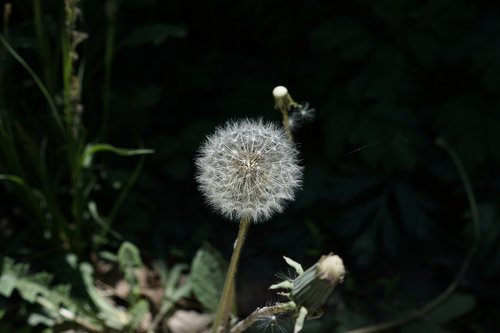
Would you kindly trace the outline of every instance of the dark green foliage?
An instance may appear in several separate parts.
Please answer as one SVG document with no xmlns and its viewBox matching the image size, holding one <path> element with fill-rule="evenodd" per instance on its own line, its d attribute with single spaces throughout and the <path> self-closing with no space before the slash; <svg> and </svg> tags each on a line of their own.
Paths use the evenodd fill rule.
<svg viewBox="0 0 500 333">
<path fill-rule="evenodd" d="M 500 5 L 484 1 L 459 0 L 307 1 L 224 2 L 107 0 L 81 2 L 83 17 L 75 27 L 90 37 L 78 45 L 73 70 L 81 80 L 81 122 L 78 139 L 70 140 L 64 110 L 75 108 L 67 94 L 68 72 L 63 70 L 63 50 L 62 35 L 67 37 L 62 1 L 19 1 L 14 1 L 8 27 L 0 32 L 40 79 L 50 98 L 45 97 L 34 77 L 0 44 L 0 251 L 21 262 L 32 261 L 32 272 L 50 271 L 53 251 L 76 251 L 84 262 L 97 251 L 108 250 L 115 254 L 123 240 L 129 240 L 138 246 L 146 265 L 158 258 L 189 263 L 204 240 L 208 240 L 227 257 L 236 228 L 207 208 L 193 181 L 193 159 L 203 137 L 228 118 L 259 117 L 279 121 L 281 115 L 273 109 L 272 87 L 284 83 L 299 103 L 307 101 L 317 110 L 316 119 L 295 134 L 305 169 L 304 189 L 281 217 L 251 229 L 243 254 L 238 295 L 254 308 L 266 302 L 265 290 L 280 267 L 283 254 L 305 263 L 314 261 L 318 255 L 332 251 L 342 256 L 349 273 L 319 321 L 310 324 L 310 332 L 340 331 L 393 318 L 422 305 L 439 293 L 455 276 L 474 239 L 464 187 L 450 158 L 433 143 L 438 136 L 444 137 L 464 163 L 477 198 L 481 219 L 481 242 L 458 292 L 437 310 L 447 320 L 427 317 L 404 328 L 400 332 L 493 332 L 500 327 L 499 310 L 500 242 L 500 96 Z M 112 147 L 154 148 L 155 154 L 142 160 L 106 154 L 86 155 L 100 148 L 122 155 L 149 152 L 144 150 L 122 151 Z M 20 331 L 18 316 L 11 324 L 4 316 L 0 321 L 0 329 Z M 174 293 L 179 284 L 173 283 L 168 294 L 185 297 L 188 291 Z M 64 130 L 54 116 L 54 106 L 60 115 Z M 174 306 L 171 302 L 160 313 L 169 314 Z M 19 308 L 3 297 L 0 304 Z M 194 294 L 205 307 L 212 308 L 201 296 Z M 133 311 L 144 314 L 144 303 Z"/>
</svg>

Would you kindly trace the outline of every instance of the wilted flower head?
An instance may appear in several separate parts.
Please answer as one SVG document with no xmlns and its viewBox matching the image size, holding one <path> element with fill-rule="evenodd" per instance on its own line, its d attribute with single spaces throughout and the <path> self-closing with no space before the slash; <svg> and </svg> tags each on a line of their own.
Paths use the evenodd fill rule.
<svg viewBox="0 0 500 333">
<path fill-rule="evenodd" d="M 233 220 L 247 219 L 253 222 L 263 221 L 269 219 L 273 213 L 283 211 L 286 202 L 294 199 L 295 190 L 301 185 L 302 168 L 298 164 L 297 156 L 298 152 L 286 135 L 282 128 L 272 123 L 265 123 L 261 120 L 247 120 L 228 122 L 224 126 L 217 128 L 215 133 L 207 138 L 200 150 L 196 163 L 198 169 L 196 178 L 203 193 L 206 197 L 209 204 L 225 216 Z"/>
</svg>

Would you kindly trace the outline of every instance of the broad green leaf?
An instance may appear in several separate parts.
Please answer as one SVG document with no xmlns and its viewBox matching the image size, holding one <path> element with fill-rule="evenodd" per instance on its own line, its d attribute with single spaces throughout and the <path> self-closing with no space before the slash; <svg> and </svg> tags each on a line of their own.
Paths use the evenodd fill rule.
<svg viewBox="0 0 500 333">
<path fill-rule="evenodd" d="M 211 311 L 215 312 L 217 308 L 224 284 L 225 276 L 227 269 L 227 263 L 216 249 L 207 243 L 205 243 L 197 252 L 192 262 L 191 269 L 191 282 L 194 294 L 201 304 Z"/>
<path fill-rule="evenodd" d="M 29 303 L 35 303 L 42 307 L 45 316 L 50 318 L 46 320 L 36 316 L 30 319 L 35 322 L 48 324 L 51 318 L 56 323 L 60 323 L 67 320 L 84 322 L 97 329 L 100 329 L 100 324 L 96 317 L 88 311 L 89 305 L 71 297 L 69 293 L 70 287 L 61 285 L 55 286 L 51 285 L 52 275 L 45 272 L 30 274 L 28 265 L 14 262 L 11 258 L 5 257 L 1 263 L 0 290 L 0 294 L 6 297 L 10 297 L 14 289 L 18 291 L 22 298 Z"/>
</svg>

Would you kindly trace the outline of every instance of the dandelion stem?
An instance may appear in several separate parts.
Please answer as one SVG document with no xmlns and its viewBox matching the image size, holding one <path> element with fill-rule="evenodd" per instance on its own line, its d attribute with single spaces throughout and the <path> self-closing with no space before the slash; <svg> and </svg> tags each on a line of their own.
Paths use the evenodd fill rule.
<svg viewBox="0 0 500 333">
<path fill-rule="evenodd" d="M 293 302 L 286 303 L 280 303 L 272 306 L 268 306 L 260 308 L 258 308 L 251 314 L 246 318 L 242 320 L 231 329 L 230 333 L 239 333 L 243 332 L 251 326 L 257 321 L 264 317 L 269 316 L 275 315 L 291 311 L 296 309 L 296 304 Z"/>
<path fill-rule="evenodd" d="M 242 247 L 243 246 L 250 223 L 248 219 L 243 218 L 240 222 L 239 227 L 239 231 L 235 243 L 223 289 L 216 314 L 211 333 L 219 333 L 221 328 L 224 328 L 224 333 L 226 329 L 234 297 L 234 281 L 237 269 L 239 259 Z"/>
<path fill-rule="evenodd" d="M 300 107 L 301 105 L 294 101 L 286 88 L 282 86 L 278 86 L 273 90 L 273 94 L 275 101 L 275 109 L 281 112 L 282 116 L 282 123 L 285 130 L 290 141 L 293 141 L 292 128 L 291 130 L 289 115 L 290 109 L 296 107 Z"/>
</svg>

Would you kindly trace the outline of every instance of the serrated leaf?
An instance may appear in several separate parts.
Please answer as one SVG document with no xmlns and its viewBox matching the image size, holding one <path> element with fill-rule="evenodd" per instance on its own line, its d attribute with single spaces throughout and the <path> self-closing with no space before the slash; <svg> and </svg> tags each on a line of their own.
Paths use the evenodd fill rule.
<svg viewBox="0 0 500 333">
<path fill-rule="evenodd" d="M 205 243 L 197 252 L 192 262 L 191 269 L 191 282 L 194 294 L 200 303 L 209 310 L 215 312 L 217 308 L 224 284 L 225 276 L 228 267 L 227 263 L 216 249 L 207 243 Z"/>
<path fill-rule="evenodd" d="M 439 306 L 425 317 L 429 320 L 436 323 L 443 324 L 448 322 L 463 315 L 471 310 L 475 307 L 476 302 L 475 298 L 471 295 L 459 293 L 456 293 L 452 295 Z"/>
<path fill-rule="evenodd" d="M 149 313 L 149 303 L 145 300 L 141 300 L 132 306 L 133 307 L 129 310 L 129 314 L 131 318 L 130 323 L 128 327 L 134 330 L 137 328 L 145 316 L 145 315 Z"/>
<path fill-rule="evenodd" d="M 10 296 L 13 290 L 17 290 L 23 299 L 30 303 L 36 303 L 42 307 L 46 315 L 58 323 L 69 319 L 74 321 L 77 317 L 81 322 L 85 322 L 99 330 L 100 328 L 99 323 L 94 316 L 87 311 L 88 309 L 83 302 L 72 298 L 69 293 L 69 287 L 65 285 L 57 286 L 50 285 L 52 278 L 51 274 L 44 272 L 33 274 L 29 274 L 29 269 L 28 265 L 20 263 L 15 263 L 13 259 L 6 257 L 1 261 L 0 294 L 6 297 Z M 72 315 L 70 316 L 63 316 L 64 312 Z M 34 317 L 34 322 L 42 319 Z"/>
<path fill-rule="evenodd" d="M 173 310 L 176 304 L 181 298 L 188 297 L 191 293 L 192 289 L 190 279 L 186 280 L 183 285 L 179 286 L 182 272 L 188 267 L 186 264 L 176 264 L 169 272 L 163 262 L 158 262 L 157 267 L 162 282 L 165 287 L 163 298 L 163 302 L 156 316 L 151 325 L 152 328 L 157 326 L 162 319 L 170 312 Z M 147 333 L 151 333 L 155 330 L 151 329 Z"/>
<path fill-rule="evenodd" d="M 93 282 L 93 270 L 91 265 L 87 263 L 82 263 L 80 266 L 80 270 L 85 287 L 88 294 L 94 304 L 99 310 L 99 317 L 105 322 L 108 327 L 118 330 L 121 330 L 130 323 L 130 316 L 125 312 L 115 307 L 99 293 Z"/>
<path fill-rule="evenodd" d="M 118 260 L 119 265 L 122 270 L 125 270 L 131 268 L 140 268 L 143 264 L 140 255 L 139 249 L 133 244 L 125 240 L 120 247 L 117 254 Z"/>
</svg>

